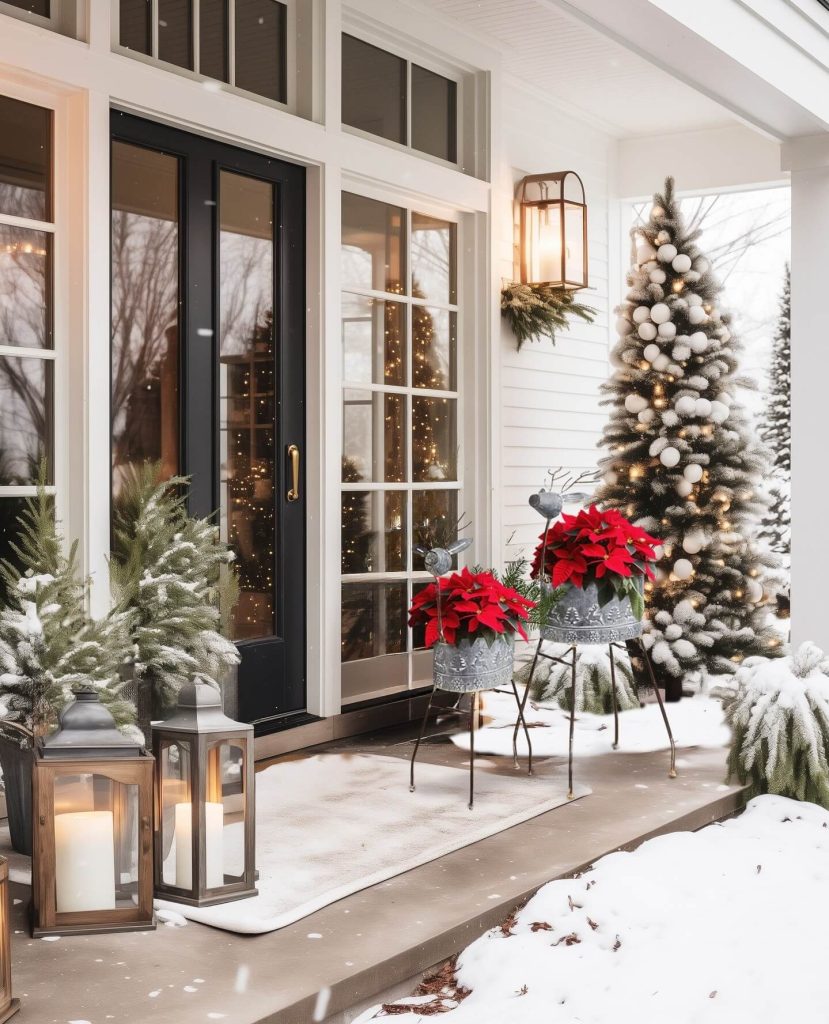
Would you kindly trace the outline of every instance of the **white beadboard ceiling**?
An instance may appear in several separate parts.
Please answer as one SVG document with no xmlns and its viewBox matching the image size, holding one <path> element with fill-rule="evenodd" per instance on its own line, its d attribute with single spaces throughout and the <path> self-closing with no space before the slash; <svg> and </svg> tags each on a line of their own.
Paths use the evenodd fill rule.
<svg viewBox="0 0 829 1024">
<path fill-rule="evenodd" d="M 685 131 L 733 123 L 735 118 L 723 107 L 596 30 L 544 2 L 536 0 L 414 0 L 417 6 L 434 10 L 495 45 L 503 54 L 503 70 L 601 123 L 618 136 L 640 136 Z"/>
</svg>

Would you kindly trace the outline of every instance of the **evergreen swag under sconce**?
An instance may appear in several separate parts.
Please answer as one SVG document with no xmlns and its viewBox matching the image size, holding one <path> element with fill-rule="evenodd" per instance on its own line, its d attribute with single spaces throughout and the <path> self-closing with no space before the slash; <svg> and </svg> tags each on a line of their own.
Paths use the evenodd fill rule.
<svg viewBox="0 0 829 1024">
<path fill-rule="evenodd" d="M 548 336 L 554 344 L 556 332 L 567 329 L 573 316 L 587 323 L 594 322 L 597 311 L 591 307 L 576 301 L 573 292 L 543 284 L 523 284 L 519 282 L 510 282 L 503 287 L 501 293 L 501 311 L 517 340 L 518 351 L 526 341 L 540 340 L 541 336 Z"/>
</svg>

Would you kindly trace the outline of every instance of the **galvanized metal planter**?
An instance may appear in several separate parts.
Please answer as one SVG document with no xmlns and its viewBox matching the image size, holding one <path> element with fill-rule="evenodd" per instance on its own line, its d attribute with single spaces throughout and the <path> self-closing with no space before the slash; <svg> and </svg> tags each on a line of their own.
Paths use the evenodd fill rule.
<svg viewBox="0 0 829 1024">
<path fill-rule="evenodd" d="M 597 583 L 588 581 L 583 589 L 571 585 L 552 609 L 546 624 L 539 630 L 542 639 L 564 644 L 606 644 L 638 638 L 642 632 L 642 622 L 635 617 L 628 598 L 615 598 L 603 607 L 599 607 Z M 643 584 L 641 576 L 636 582 L 641 589 Z"/>
<path fill-rule="evenodd" d="M 514 665 L 514 636 L 506 633 L 497 637 L 489 644 L 485 638 L 462 639 L 455 644 L 439 642 L 434 646 L 434 682 L 437 689 L 458 693 L 477 692 L 511 685 Z"/>
</svg>

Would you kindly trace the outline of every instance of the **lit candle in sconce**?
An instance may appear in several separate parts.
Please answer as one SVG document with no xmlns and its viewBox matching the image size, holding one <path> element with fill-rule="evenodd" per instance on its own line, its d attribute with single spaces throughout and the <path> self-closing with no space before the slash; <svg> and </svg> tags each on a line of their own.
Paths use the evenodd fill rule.
<svg viewBox="0 0 829 1024">
<path fill-rule="evenodd" d="M 115 861 L 113 815 L 112 811 L 85 811 L 57 814 L 54 819 L 56 864 L 55 871 L 56 911 L 60 913 L 115 909 Z"/>
<path fill-rule="evenodd" d="M 213 888 L 224 885 L 223 846 L 224 807 L 222 803 L 205 802 L 205 823 L 206 827 L 205 844 L 206 888 Z M 192 889 L 192 804 L 188 802 L 175 805 L 176 888 Z"/>
</svg>

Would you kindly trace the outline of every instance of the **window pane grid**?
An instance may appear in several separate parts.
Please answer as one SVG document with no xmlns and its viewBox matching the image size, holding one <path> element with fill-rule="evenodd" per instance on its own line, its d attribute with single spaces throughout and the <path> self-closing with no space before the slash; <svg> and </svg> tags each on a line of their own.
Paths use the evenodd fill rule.
<svg viewBox="0 0 829 1024">
<path fill-rule="evenodd" d="M 457 443 L 458 412 L 457 365 L 456 225 L 373 200 L 344 194 L 343 376 L 344 424 L 342 580 L 343 594 L 343 663 L 399 653 L 411 656 L 423 643 L 400 619 L 414 592 L 431 578 L 413 549 L 418 525 L 440 518 L 451 524 L 456 522 L 462 484 L 458 474 Z M 361 282 L 397 281 L 403 286 L 392 291 L 367 287 Z M 378 668 L 375 684 L 387 685 L 391 676 Z M 392 397 L 400 401 L 392 418 L 384 403 Z M 388 480 L 390 464 L 401 468 L 400 479 Z M 362 408 L 362 427 L 352 416 Z M 407 661 L 409 686 L 415 667 Z M 389 445 L 398 446 L 390 460 Z M 440 381 L 446 387 L 428 387 Z"/>
</svg>

